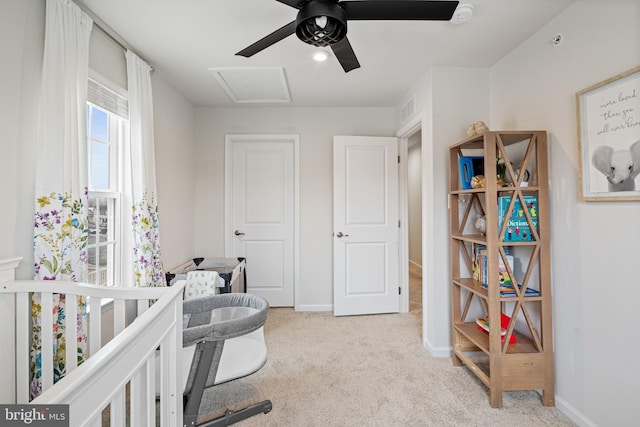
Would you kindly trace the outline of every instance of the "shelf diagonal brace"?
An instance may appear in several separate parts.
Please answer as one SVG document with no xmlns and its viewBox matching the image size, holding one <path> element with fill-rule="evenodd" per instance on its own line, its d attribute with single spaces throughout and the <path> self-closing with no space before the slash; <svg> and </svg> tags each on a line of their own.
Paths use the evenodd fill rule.
<svg viewBox="0 0 640 427">
<path fill-rule="evenodd" d="M 504 142 L 503 141 L 501 135 L 497 135 L 497 153 L 503 160 L 506 167 L 507 172 L 513 183 L 514 181 L 514 175 L 513 168 L 507 154 Z"/>
<path fill-rule="evenodd" d="M 523 293 L 519 293 L 518 296 L 523 296 L 526 289 L 529 281 L 532 275 L 534 268 L 535 261 L 540 262 L 539 258 L 540 252 L 540 246 L 536 245 L 534 248 L 531 255 L 522 281 L 521 286 L 516 286 L 519 285 L 514 282 L 514 288 L 521 287 Z"/>
<path fill-rule="evenodd" d="M 472 292 L 469 292 L 466 297 L 464 307 L 461 316 L 461 321 L 465 322 L 467 318 L 471 305 L 474 295 Z"/>
<path fill-rule="evenodd" d="M 465 226 L 466 226 L 474 206 L 477 206 L 480 213 L 484 215 L 484 210 L 477 194 L 473 192 L 470 199 L 465 208 L 463 216 L 458 227 L 458 234 L 463 234 Z"/>
<path fill-rule="evenodd" d="M 534 148 L 537 152 L 537 137 L 534 133 L 530 138 L 528 144 L 526 152 L 521 164 L 519 176 L 517 178 L 517 182 L 516 187 L 520 187 L 522 181 L 525 175 L 525 170 L 527 170 Z"/>
<path fill-rule="evenodd" d="M 517 301 L 511 314 L 510 319 L 511 319 L 507 328 L 507 331 L 504 337 L 504 340 L 502 344 L 502 352 L 507 353 L 509 342 L 511 337 L 514 332 L 516 320 L 517 313 L 521 302 Z"/>
<path fill-rule="evenodd" d="M 479 195 L 476 193 L 473 194 L 472 202 L 477 208 L 479 212 L 481 215 L 485 215 L 485 211 L 483 206 L 482 205 Z"/>
<path fill-rule="evenodd" d="M 521 309 L 525 318 L 526 323 L 530 333 L 534 341 L 536 349 L 540 352 L 542 352 L 543 348 L 541 340 L 539 335 L 537 331 L 534 327 L 532 319 L 526 304 L 524 304 L 522 299 L 519 299 L 514 308 L 514 317 L 511 318 L 515 325 L 514 319 L 517 314 L 517 308 Z"/>
<path fill-rule="evenodd" d="M 468 248 L 467 247 L 464 243 L 463 241 L 458 241 L 457 244 L 458 244 L 460 248 L 460 252 L 461 252 L 469 269 L 473 269 L 473 260 Z"/>
</svg>

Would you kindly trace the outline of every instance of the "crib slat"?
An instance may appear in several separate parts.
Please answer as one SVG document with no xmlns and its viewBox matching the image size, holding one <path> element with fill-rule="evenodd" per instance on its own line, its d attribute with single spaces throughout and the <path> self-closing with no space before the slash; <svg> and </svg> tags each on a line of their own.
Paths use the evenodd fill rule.
<svg viewBox="0 0 640 427">
<path fill-rule="evenodd" d="M 172 350 L 174 351 L 170 353 L 172 355 L 171 366 L 182 366 L 183 363 L 181 350 L 183 341 L 183 306 L 181 302 L 181 298 L 173 307 L 174 322 L 172 326 L 169 341 Z M 182 371 L 180 367 L 177 371 L 174 369 L 170 370 L 171 386 L 173 390 L 178 390 L 179 394 L 172 399 L 173 411 L 173 419 L 170 421 L 177 426 L 183 423 L 183 403 L 181 397 L 183 389 Z"/>
<path fill-rule="evenodd" d="M 181 373 L 170 367 L 175 366 L 181 366 L 180 356 L 180 352 L 170 351 L 173 349 L 180 348 L 182 343 L 178 343 L 178 338 L 174 332 L 181 332 L 177 325 L 181 328 L 181 321 L 182 307 L 176 307 L 174 322 L 171 328 L 172 332 L 167 335 L 162 341 L 160 347 L 161 392 L 160 401 L 161 412 L 160 413 L 160 425 L 171 425 L 178 423 L 182 420 L 182 408 L 179 396 L 174 396 L 173 390 L 180 390 L 179 381 Z"/>
<path fill-rule="evenodd" d="M 49 292 L 43 292 L 40 294 L 41 298 L 41 347 L 42 351 L 41 358 L 41 370 L 42 374 L 41 379 L 43 392 L 53 385 L 53 335 L 52 331 L 54 326 L 53 317 L 53 294 Z"/>
<path fill-rule="evenodd" d="M 133 375 L 130 380 L 129 385 L 130 385 L 129 392 L 129 403 L 130 407 L 129 410 L 130 424 L 132 427 L 141 426 L 144 419 L 144 415 L 141 411 L 142 408 L 140 404 L 142 391 L 141 388 L 142 379 L 141 378 L 141 371 L 136 371 Z"/>
<path fill-rule="evenodd" d="M 156 413 L 155 390 L 156 390 L 155 381 L 156 363 L 155 352 L 148 357 L 146 365 L 146 383 L 147 393 L 145 401 L 147 415 L 147 421 L 149 426 L 156 426 Z"/>
<path fill-rule="evenodd" d="M 130 398 L 129 396 L 130 407 L 129 414 L 130 412 L 131 427 L 142 426 L 147 426 L 156 425 L 151 423 L 151 414 L 155 412 L 148 412 L 150 408 L 148 405 L 148 398 L 150 394 L 148 387 L 147 374 L 148 376 L 147 365 L 148 358 L 137 372 L 132 377 L 130 381 Z M 154 392 L 151 396 L 154 396 Z"/>
<path fill-rule="evenodd" d="M 126 425 L 125 398 L 125 389 L 121 388 L 110 403 L 110 414 L 111 426 L 122 426 Z"/>
<path fill-rule="evenodd" d="M 78 299 L 76 295 L 66 294 L 65 305 L 66 316 L 65 321 L 65 361 L 66 373 L 72 372 L 77 367 L 78 331 L 78 309 Z"/>
<path fill-rule="evenodd" d="M 16 403 L 22 403 L 24 404 L 29 402 L 30 355 L 30 333 L 31 303 L 30 293 L 22 292 L 16 294 L 16 335 L 15 335 L 17 355 L 16 356 Z"/>
<path fill-rule="evenodd" d="M 15 334 L 16 332 L 16 303 L 14 294 L 8 294 L 0 293 L 0 336 L 3 342 L 10 345 L 0 345 L 0 366 L 3 366 L 3 381 L 8 385 L 4 387 L 0 387 L 0 402 L 4 402 L 15 403 L 16 396 L 15 395 L 16 390 L 14 382 L 16 365 L 16 355 L 17 353 L 13 347 L 13 344 L 16 340 Z M 0 267 L 0 280 L 2 280 L 2 271 Z M 0 288 L 2 287 L 0 282 Z"/>
<path fill-rule="evenodd" d="M 171 418 L 171 409 L 169 396 L 171 395 L 170 364 L 170 341 L 166 338 L 162 340 L 160 347 L 160 370 L 161 372 L 160 377 L 161 381 L 160 388 L 160 425 L 164 426 L 169 425 Z"/>
<path fill-rule="evenodd" d="M 97 352 L 101 347 L 101 340 L 102 320 L 101 305 L 102 299 L 98 297 L 90 297 L 89 302 L 89 355 L 91 356 Z"/>
</svg>

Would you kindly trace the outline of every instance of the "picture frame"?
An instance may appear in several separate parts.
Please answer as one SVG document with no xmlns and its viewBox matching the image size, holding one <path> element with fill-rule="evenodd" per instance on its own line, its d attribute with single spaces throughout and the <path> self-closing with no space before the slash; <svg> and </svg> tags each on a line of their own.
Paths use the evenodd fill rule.
<svg viewBox="0 0 640 427">
<path fill-rule="evenodd" d="M 621 201 L 640 200 L 640 66 L 636 67 L 588 87 L 576 93 L 576 107 L 578 132 L 580 199 L 584 201 Z"/>
</svg>

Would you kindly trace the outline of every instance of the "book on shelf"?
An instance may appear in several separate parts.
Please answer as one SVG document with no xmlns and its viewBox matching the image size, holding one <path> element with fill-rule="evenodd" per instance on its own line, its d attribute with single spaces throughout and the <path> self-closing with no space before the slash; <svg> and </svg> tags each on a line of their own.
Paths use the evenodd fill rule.
<svg viewBox="0 0 640 427">
<path fill-rule="evenodd" d="M 482 244 L 473 243 L 472 247 L 473 265 L 472 267 L 474 280 L 481 281 L 481 271 L 484 257 L 486 257 L 486 246 Z"/>
<path fill-rule="evenodd" d="M 479 330 L 489 333 L 490 329 L 490 325 L 489 316 L 484 317 L 476 318 L 476 323 Z M 501 313 L 501 342 L 504 342 L 504 340 L 511 318 L 503 313 Z M 517 341 L 515 334 L 516 333 L 512 333 L 509 339 L 509 343 L 516 343 Z"/>
<path fill-rule="evenodd" d="M 519 198 L 515 200 L 513 208 L 508 212 L 511 200 L 511 196 L 502 196 L 498 198 L 498 229 L 500 230 L 505 219 L 507 220 L 507 228 L 506 228 L 503 241 L 507 242 L 528 241 L 533 241 L 533 236 L 530 225 L 526 218 L 525 213 Z M 528 212 L 531 218 L 534 227 L 538 232 L 538 201 L 537 196 L 524 196 L 524 201 Z"/>
<path fill-rule="evenodd" d="M 500 296 L 505 297 L 516 296 L 516 292 L 512 283 L 500 283 Z M 523 296 L 529 297 L 536 296 L 540 296 L 540 291 L 527 287 L 525 291 L 525 295 Z M 488 284 L 484 283 L 481 286 L 486 289 Z M 518 289 L 521 289 L 520 285 Z"/>
<path fill-rule="evenodd" d="M 486 246 L 482 244 L 477 244 L 473 243 L 473 278 L 486 286 L 488 279 L 488 260 Z M 503 260 L 502 256 L 498 255 L 498 274 L 500 283 L 512 284 L 512 279 L 510 276 Z M 514 259 L 512 255 L 506 254 L 507 261 L 511 272 L 514 272 Z"/>
</svg>

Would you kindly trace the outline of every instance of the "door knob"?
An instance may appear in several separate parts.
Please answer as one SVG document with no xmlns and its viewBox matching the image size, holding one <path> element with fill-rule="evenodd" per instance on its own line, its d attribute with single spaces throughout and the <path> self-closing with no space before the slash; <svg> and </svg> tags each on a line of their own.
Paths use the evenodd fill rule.
<svg viewBox="0 0 640 427">
<path fill-rule="evenodd" d="M 348 237 L 350 235 L 346 234 L 343 234 L 340 230 L 336 235 L 336 237 L 340 238 L 344 237 Z"/>
<path fill-rule="evenodd" d="M 241 236 L 245 235 L 245 233 L 240 231 L 241 230 L 235 230 L 234 233 L 237 236 Z"/>
</svg>

